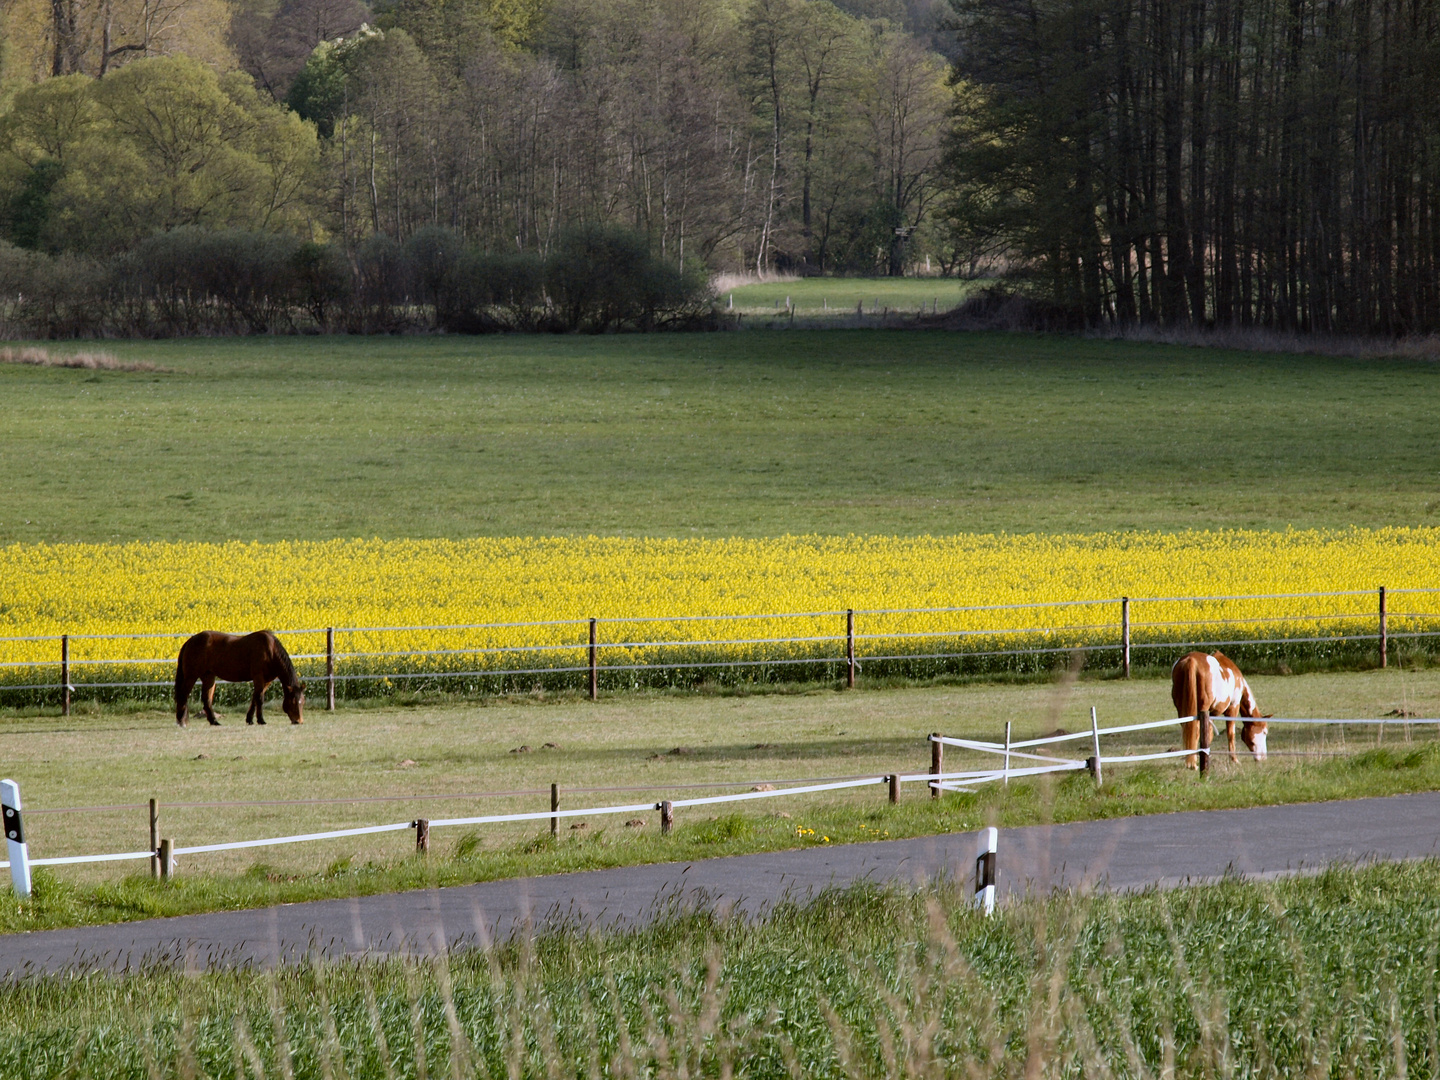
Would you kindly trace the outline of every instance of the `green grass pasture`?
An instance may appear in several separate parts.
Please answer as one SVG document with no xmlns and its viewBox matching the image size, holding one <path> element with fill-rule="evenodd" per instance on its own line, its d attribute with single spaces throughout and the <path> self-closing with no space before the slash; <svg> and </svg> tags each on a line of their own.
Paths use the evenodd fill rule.
<svg viewBox="0 0 1440 1080">
<path fill-rule="evenodd" d="M 1045 336 L 856 330 L 594 337 L 303 338 L 106 343 L 125 359 L 157 361 L 174 372 L 151 374 L 1 366 L 0 542 L 576 535 L 761 536 L 811 532 L 896 534 L 1420 525 L 1440 522 L 1435 416 L 1440 413 L 1440 368 L 1422 362 L 1286 356 Z"/>
<path fill-rule="evenodd" d="M 159 1078 L 208 1076 L 320 1078 L 616 1076 L 794 1078 L 1161 1076 L 1189 1080 L 1292 1076 L 1354 1078 L 1433 1075 L 1440 1057 L 1435 1005 L 1436 926 L 1440 923 L 1440 866 L 1433 862 L 1330 871 L 1318 877 L 1103 897 L 1068 895 L 1003 908 L 988 921 L 974 912 L 962 888 L 935 887 L 915 894 L 861 888 L 781 909 L 761 924 L 682 915 L 630 933 L 561 932 L 428 961 L 318 962 L 277 972 L 146 972 L 123 977 L 37 978 L 0 987 L 0 1074 L 19 1077 Z"/>
<path fill-rule="evenodd" d="M 1105 726 L 1169 716 L 1168 682 L 1141 680 L 726 697 L 627 695 L 598 702 L 518 700 L 481 706 L 421 704 L 313 713 L 305 724 L 247 728 L 233 709 L 222 726 L 179 729 L 164 714 L 110 710 L 90 715 L 10 718 L 1 723 L 6 774 L 18 780 L 29 811 L 27 831 L 33 857 L 147 849 L 149 797 L 161 800 L 161 833 L 181 846 L 429 818 L 547 810 L 550 783 L 560 784 L 564 808 L 629 804 L 740 790 L 761 782 L 927 771 L 930 731 L 1000 740 L 1009 719 L 1017 737 L 1087 729 L 1092 705 Z M 562 820 L 557 843 L 542 822 L 434 831 L 430 859 L 414 859 L 412 832 L 180 857 L 179 877 L 168 889 L 125 875 L 148 870 L 143 863 L 62 867 L 51 875 L 38 903 L 19 906 L 7 890 L 0 898 L 0 930 L 139 917 L 560 871 L 973 829 L 989 822 L 1013 825 L 1190 809 L 1231 807 L 1427 790 L 1440 784 L 1440 748 L 1435 731 L 1397 721 L 1384 730 L 1275 729 L 1266 766 L 1221 758 L 1205 783 L 1176 761 L 1111 767 L 1099 792 L 1084 774 L 995 786 L 931 801 L 921 783 L 905 785 L 899 806 L 887 805 L 883 784 L 843 793 L 775 798 L 722 807 L 678 809 L 676 832 L 662 839 L 655 812 Z M 1391 669 L 1376 672 L 1256 678 L 1258 698 L 1279 715 L 1374 717 L 1396 712 L 1440 717 L 1440 672 Z M 1179 730 L 1166 728 L 1106 742 L 1106 753 L 1176 748 Z M 995 761 L 950 750 L 949 770 Z M 271 800 L 375 799 L 399 795 L 396 801 L 280 804 Z M 60 807 L 118 807 L 84 813 L 42 813 Z M 692 789 L 714 781 L 734 782 L 730 789 Z M 242 805 L 196 807 L 185 803 L 231 801 Z"/>
<path fill-rule="evenodd" d="M 950 278 L 924 277 L 865 279 L 812 277 L 793 281 L 760 282 L 719 291 L 717 295 L 719 309 L 762 318 L 786 316 L 792 307 L 797 317 L 839 319 L 857 314 L 857 306 L 866 315 L 944 312 L 957 306 L 978 287 L 978 283 Z"/>
</svg>

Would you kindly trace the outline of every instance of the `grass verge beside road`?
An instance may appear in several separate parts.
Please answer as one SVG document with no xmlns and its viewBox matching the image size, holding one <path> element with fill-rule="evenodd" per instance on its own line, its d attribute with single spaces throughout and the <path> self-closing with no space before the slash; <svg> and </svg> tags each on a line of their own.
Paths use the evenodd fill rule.
<svg viewBox="0 0 1440 1080">
<path fill-rule="evenodd" d="M 0 1074 L 27 1077 L 345 1076 L 354 1078 L 585 1075 L 808 1077 L 1160 1075 L 1169 1077 L 1430 1075 L 1437 1063 L 1435 929 L 1440 920 L 1440 863 L 1326 871 L 1318 877 L 1100 897 L 1065 895 L 1006 906 L 988 921 L 974 913 L 963 890 L 940 885 L 915 893 L 858 888 L 778 910 L 762 923 L 679 915 L 630 932 L 563 931 L 425 961 L 321 962 L 276 971 L 144 972 L 123 977 L 35 978 L 0 988 Z"/>
<path fill-rule="evenodd" d="M 1064 728 L 1083 731 L 1092 705 L 1106 725 L 1164 718 L 1169 713 L 1168 684 L 1157 680 L 1107 680 L 1066 685 L 998 685 L 745 697 L 628 696 L 609 700 L 383 707 L 318 714 L 301 727 L 246 728 L 232 712 L 225 727 L 178 729 L 162 714 L 139 712 L 4 720 L 5 773 L 21 782 L 33 857 L 142 850 L 148 842 L 148 797 L 161 799 L 161 833 L 183 846 L 428 818 L 547 810 L 551 782 L 561 785 L 562 807 L 575 809 L 743 790 L 758 783 L 927 770 L 929 731 L 996 739 L 1011 719 L 1018 738 Z M 429 858 L 414 857 L 412 832 L 181 857 L 176 880 L 164 887 L 114 864 L 64 867 L 43 877 L 33 903 L 0 893 L 0 930 L 8 931 L 237 908 L 577 870 L 957 831 L 1181 810 L 1236 807 L 1402 793 L 1440 788 L 1440 746 L 1433 731 L 1396 721 L 1385 730 L 1275 729 L 1266 766 L 1220 760 L 1208 782 L 1172 762 L 1110 768 L 1100 791 L 1081 774 L 929 799 L 920 783 L 905 786 L 899 806 L 887 805 L 884 787 L 680 810 L 673 835 L 660 837 L 656 812 L 562 820 L 554 842 L 544 822 L 434 831 Z M 1440 671 L 1384 671 L 1256 678 L 1255 688 L 1266 709 L 1293 716 L 1440 716 Z M 1114 746 L 1139 753 L 1178 746 L 1177 729 L 1123 736 Z M 48 808 L 127 805 L 131 808 L 68 814 L 35 813 Z M 948 769 L 982 760 L 950 751 Z M 720 780 L 733 787 L 696 789 Z"/>
</svg>

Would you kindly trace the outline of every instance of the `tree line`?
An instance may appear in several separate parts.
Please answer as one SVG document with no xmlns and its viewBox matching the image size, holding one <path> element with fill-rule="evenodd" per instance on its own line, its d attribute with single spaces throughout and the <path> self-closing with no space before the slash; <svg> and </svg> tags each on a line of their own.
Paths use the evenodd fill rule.
<svg viewBox="0 0 1440 1080">
<path fill-rule="evenodd" d="M 1413 333 L 1440 329 L 1440 3 L 1433 0 L 957 0 L 963 50 L 956 71 L 966 79 L 970 101 L 959 111 L 948 166 L 955 183 L 953 220 L 971 244 L 1010 254 L 1033 290 L 1088 322 L 1237 325 L 1320 332 Z"/>
<path fill-rule="evenodd" d="M 166 234 L 281 237 L 293 251 L 325 250 L 347 283 L 330 303 L 348 327 L 385 323 L 364 298 L 377 254 L 444 231 L 448 248 L 539 283 L 515 325 L 565 327 L 545 269 L 586 235 L 632 253 L 636 281 L 661 265 L 689 284 L 716 270 L 843 274 L 964 273 L 1000 276 L 1043 309 L 1044 325 L 1235 325 L 1318 332 L 1411 333 L 1440 329 L 1440 0 L 378 0 L 25 0 L 0 7 L 0 227 L 8 266 L 86 265 L 96 281 Z M 275 292 L 290 324 L 307 319 L 295 275 Z M 671 315 L 628 314 L 571 319 L 577 326 L 658 324 Z M 426 318 L 449 325 L 511 319 L 497 300 L 483 319 L 444 316 L 431 299 Z M 196 310 L 229 310 L 216 292 Z"/>
<path fill-rule="evenodd" d="M 51 76 L 14 92 L 0 138 L 0 194 L 8 192 L 7 237 L 23 247 L 109 256 L 155 231 L 186 226 L 286 230 L 354 247 L 373 235 L 402 241 L 426 226 L 453 229 L 483 251 L 548 255 L 568 229 L 581 224 L 619 224 L 646 236 L 657 255 L 674 263 L 805 272 L 898 273 L 925 254 L 950 99 L 947 65 L 924 35 L 926 2 L 913 0 L 917 14 L 891 0 L 854 0 L 846 9 L 823 0 L 559 0 L 543 6 L 520 0 L 398 0 L 373 10 L 354 0 L 285 0 L 277 7 L 237 10 L 228 42 L 238 69 L 228 74 L 180 55 L 107 61 L 90 35 Z M 112 159 L 126 169 L 107 206 L 94 177 L 109 174 Z M 141 102 L 169 101 L 163 121 L 149 125 Z"/>
</svg>

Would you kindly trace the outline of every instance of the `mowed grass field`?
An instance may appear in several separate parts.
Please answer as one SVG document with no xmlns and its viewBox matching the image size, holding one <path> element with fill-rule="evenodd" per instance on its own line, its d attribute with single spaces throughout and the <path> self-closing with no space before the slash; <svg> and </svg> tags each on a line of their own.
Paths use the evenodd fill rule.
<svg viewBox="0 0 1440 1080">
<path fill-rule="evenodd" d="M 1089 532 L 1132 529 L 1337 527 L 1440 523 L 1436 470 L 1440 368 L 1423 362 L 1286 356 L 1045 336 L 863 331 L 585 337 L 300 338 L 106 343 L 122 359 L 158 362 L 171 373 L 125 373 L 0 365 L 0 542 L 584 535 L 728 536 Z"/>
</svg>

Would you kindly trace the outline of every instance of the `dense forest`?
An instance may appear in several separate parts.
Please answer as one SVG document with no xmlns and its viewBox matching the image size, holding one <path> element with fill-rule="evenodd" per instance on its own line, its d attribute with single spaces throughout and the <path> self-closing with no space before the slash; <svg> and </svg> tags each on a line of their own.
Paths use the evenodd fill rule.
<svg viewBox="0 0 1440 1080">
<path fill-rule="evenodd" d="M 0 330 L 49 334 L 283 328 L 303 313 L 312 325 L 378 328 L 407 305 L 428 304 L 430 326 L 568 329 L 694 323 L 707 272 L 997 275 L 1074 324 L 1240 325 L 1335 332 L 1414 333 L 1440 327 L 1440 0 L 381 0 L 372 8 L 360 0 L 0 0 L 0 321 Z M 557 297 L 567 273 L 631 257 L 625 304 L 565 312 Z"/>
</svg>

